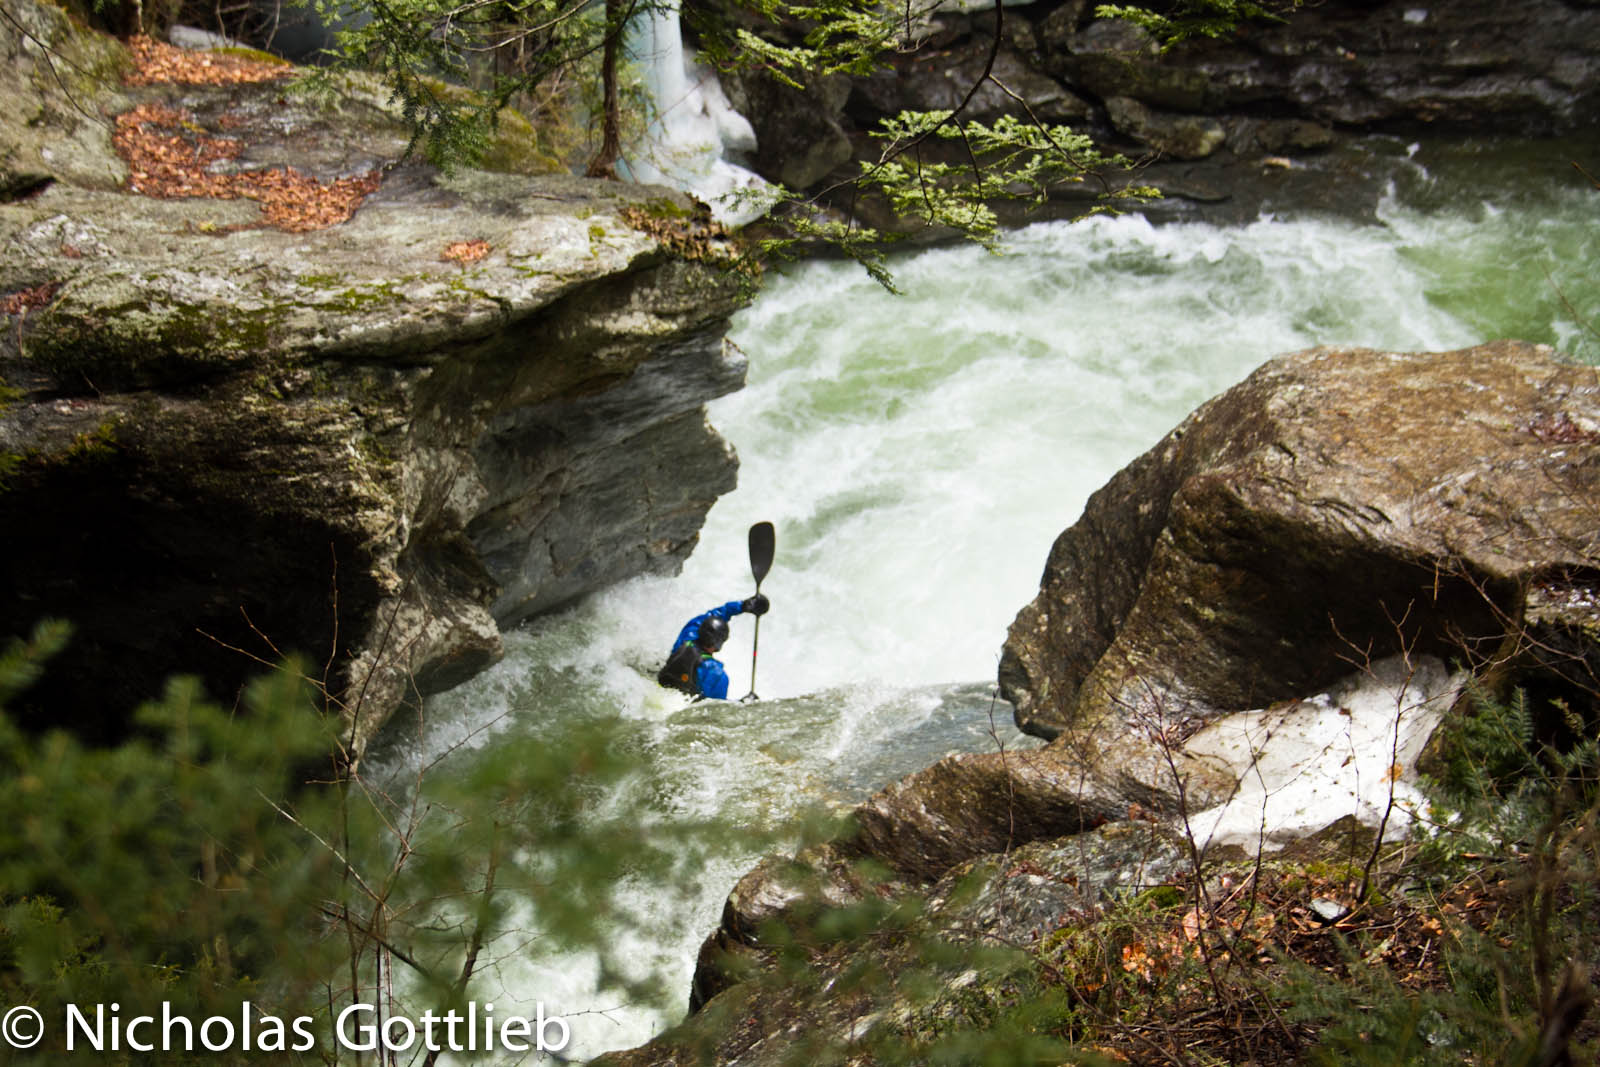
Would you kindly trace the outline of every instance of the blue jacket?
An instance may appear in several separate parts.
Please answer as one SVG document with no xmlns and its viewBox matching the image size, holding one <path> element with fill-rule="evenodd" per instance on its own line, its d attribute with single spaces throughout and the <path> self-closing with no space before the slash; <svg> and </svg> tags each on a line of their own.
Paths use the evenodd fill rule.
<svg viewBox="0 0 1600 1067">
<path fill-rule="evenodd" d="M 727 699 L 729 680 L 723 664 L 711 656 L 703 653 L 696 674 L 696 682 L 700 695 L 708 699 Z M 707 619 L 714 617 L 726 620 L 743 613 L 742 601 L 731 601 L 694 617 L 681 630 L 673 646 L 674 652 L 686 643 L 692 643 L 698 636 L 701 627 Z"/>
</svg>

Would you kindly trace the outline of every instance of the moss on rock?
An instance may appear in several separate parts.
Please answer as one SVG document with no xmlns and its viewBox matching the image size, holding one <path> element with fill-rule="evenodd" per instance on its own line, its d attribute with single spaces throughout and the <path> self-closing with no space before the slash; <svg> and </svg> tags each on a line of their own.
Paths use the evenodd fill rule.
<svg viewBox="0 0 1600 1067">
<path fill-rule="evenodd" d="M 102 278 L 92 293 L 68 288 L 55 303 L 30 318 L 23 333 L 20 355 L 44 368 L 56 381 L 88 383 L 103 391 L 168 385 L 224 373 L 266 356 L 287 313 L 283 308 L 215 302 L 179 302 L 170 295 L 178 286 L 159 276 L 140 278 Z"/>
</svg>

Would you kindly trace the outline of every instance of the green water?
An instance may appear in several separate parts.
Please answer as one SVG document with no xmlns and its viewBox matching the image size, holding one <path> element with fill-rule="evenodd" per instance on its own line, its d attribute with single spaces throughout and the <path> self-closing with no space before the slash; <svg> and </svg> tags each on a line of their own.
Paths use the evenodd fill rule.
<svg viewBox="0 0 1600 1067">
<path fill-rule="evenodd" d="M 1276 354 L 1326 343 L 1441 351 L 1507 336 L 1551 344 L 1581 360 L 1599 362 L 1600 193 L 1566 161 L 1577 148 L 1417 150 L 1397 141 L 1389 151 L 1410 159 L 1374 223 L 1277 217 L 1230 229 L 1190 223 L 1156 228 L 1135 217 L 1036 226 L 1010 235 L 1000 256 L 957 247 L 914 253 L 892 263 L 903 296 L 890 296 L 850 265 L 811 262 L 772 279 L 731 331 L 750 361 L 748 388 L 711 406 L 710 419 L 741 453 L 740 485 L 713 508 L 698 551 L 679 578 L 631 581 L 509 636 L 507 660 L 475 681 L 429 702 L 427 726 L 379 755 L 399 775 L 467 740 L 435 774 L 511 733 L 537 736 L 562 721 L 617 714 L 633 725 L 638 752 L 663 783 L 635 803 L 678 816 L 767 825 L 808 801 L 843 806 L 948 752 L 1022 743 L 991 693 L 1006 624 L 1033 595 L 1052 539 L 1076 518 L 1089 494 L 1198 405 Z M 656 688 L 652 676 L 682 622 L 703 608 L 751 592 L 743 536 L 758 519 L 776 523 L 779 554 L 763 589 L 774 602 L 760 635 L 759 704 L 683 706 L 683 698 Z M 608 1011 L 574 1019 L 577 1055 L 640 1043 L 673 1019 L 596 996 L 588 961 L 529 952 L 499 965 L 500 999 Z M 758 857 L 731 855 L 704 870 L 697 900 L 673 904 L 647 884 L 630 888 L 641 911 L 663 911 L 671 935 L 632 948 L 638 963 L 686 992 L 695 954 L 734 879 Z M 736 695 L 749 685 L 750 628 L 739 619 L 725 654 Z"/>
</svg>

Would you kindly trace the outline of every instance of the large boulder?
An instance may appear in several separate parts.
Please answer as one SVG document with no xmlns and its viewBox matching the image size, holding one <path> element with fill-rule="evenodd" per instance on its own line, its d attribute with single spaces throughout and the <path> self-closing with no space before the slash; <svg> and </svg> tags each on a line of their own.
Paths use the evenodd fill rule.
<svg viewBox="0 0 1600 1067">
<path fill-rule="evenodd" d="M 1103 896 L 1203 865 L 1322 843 L 1366 857 L 1424 801 L 1417 787 L 1430 736 L 1463 697 L 1467 666 L 1485 683 L 1541 688 L 1594 726 L 1600 642 L 1600 382 L 1593 369 L 1557 362 L 1545 347 L 1504 341 L 1459 352 L 1424 354 L 1324 348 L 1278 358 L 1200 409 L 1102 489 L 1053 549 L 1040 596 L 1020 614 L 1004 653 L 1003 678 L 1025 728 L 1060 735 L 1043 749 L 955 755 L 889 786 L 855 808 L 849 834 L 761 864 L 738 882 L 699 958 L 691 1005 L 703 1010 L 678 1031 L 614 1062 L 673 1063 L 688 1044 L 711 1050 L 714 1062 L 776 1062 L 803 1033 L 851 1043 L 865 1033 L 852 1020 L 914 1032 L 919 1024 L 894 995 L 862 997 L 835 984 L 879 947 L 812 954 L 819 993 L 804 993 L 779 969 L 784 947 L 823 910 L 926 894 L 928 926 L 959 941 L 978 916 L 1013 922 L 1014 944 L 1032 944 L 1034 916 L 1068 924 L 1076 906 L 1088 914 Z M 994 975 L 949 972 L 947 996 Z M 891 954 L 878 960 L 892 977 L 902 964 Z M 954 887 L 980 871 L 979 886 Z"/>
<path fill-rule="evenodd" d="M 758 174 L 793 189 L 806 189 L 822 181 L 852 157 L 853 149 L 844 124 L 843 110 L 851 88 L 847 77 L 835 74 L 810 77 L 803 90 L 760 69 L 731 72 L 726 81 L 727 96 L 735 109 L 750 119 L 758 144 L 750 163 Z"/>
<path fill-rule="evenodd" d="M 1325 347 L 1276 359 L 1197 411 L 1092 497 L 1079 521 L 1056 540 L 1037 597 L 1016 617 L 1001 658 L 1000 683 L 1022 729 L 1042 736 L 1087 731 L 1159 704 L 1197 720 L 1323 689 L 1354 666 L 1405 650 L 1484 668 L 1532 620 L 1575 634 L 1596 621 L 1588 594 L 1600 580 L 1600 392 L 1593 369 L 1561 363 L 1543 346 L 1498 341 L 1455 353 L 1402 353 Z M 1560 610 L 1586 616 L 1556 623 Z"/>
<path fill-rule="evenodd" d="M 693 548 L 706 510 L 735 482 L 736 456 L 705 420 L 704 403 L 742 385 L 745 361 L 722 346 L 722 332 L 747 291 L 701 207 L 668 191 L 566 177 L 464 171 L 450 178 L 402 159 L 410 131 L 359 78 L 330 106 L 278 86 L 98 88 L 76 99 L 88 112 L 140 102 L 182 112 L 174 138 L 239 148 L 211 173 L 295 170 L 325 183 L 362 175 L 377 187 L 347 223 L 295 234 L 269 224 L 254 199 L 152 199 L 98 178 L 107 165 L 49 170 L 23 199 L 0 204 L 0 294 L 9 297 L 0 340 L 0 540 L 6 545 L 0 635 L 24 633 L 46 615 L 74 623 L 75 643 L 17 709 L 27 719 L 111 736 L 126 728 L 132 708 L 174 671 L 198 672 L 221 698 L 282 653 L 301 652 L 347 717 L 347 744 L 357 753 L 399 703 L 457 683 L 501 655 L 500 629 L 633 574 L 674 571 Z"/>
<path fill-rule="evenodd" d="M 1105 102 L 1109 117 L 1118 130 L 1165 156 L 1180 160 L 1194 160 L 1206 158 L 1224 144 L 1228 136 L 1221 123 L 1210 117 L 1167 113 L 1153 110 L 1137 100 L 1129 97 L 1113 97 Z"/>
<path fill-rule="evenodd" d="M 101 189 L 114 189 L 126 178 L 126 168 L 111 146 L 112 125 L 102 112 L 105 107 L 118 109 L 117 76 L 129 66 L 126 51 L 111 38 L 81 30 L 60 7 L 30 2 L 8 3 L 0 27 L 0 96 L 7 104 L 0 112 L 0 202 L 17 198 L 58 179 Z"/>
</svg>

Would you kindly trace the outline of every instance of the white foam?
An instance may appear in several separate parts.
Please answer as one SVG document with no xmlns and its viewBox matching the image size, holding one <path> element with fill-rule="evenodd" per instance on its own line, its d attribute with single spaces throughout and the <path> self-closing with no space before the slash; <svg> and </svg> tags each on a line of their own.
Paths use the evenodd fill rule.
<svg viewBox="0 0 1600 1067">
<path fill-rule="evenodd" d="M 1089 495 L 1198 405 L 1276 354 L 1324 343 L 1439 351 L 1517 332 L 1481 316 L 1474 273 L 1523 279 L 1505 298 L 1534 327 L 1567 321 L 1536 260 L 1513 257 L 1537 246 L 1564 278 L 1597 260 L 1589 202 L 1576 194 L 1562 212 L 1424 213 L 1390 205 L 1377 225 L 1267 220 L 1231 230 L 1201 225 L 1154 226 L 1133 217 L 1039 226 L 1007 236 L 1004 256 L 964 247 L 924 251 L 892 263 L 905 297 L 889 296 L 850 264 L 811 262 L 769 278 L 757 302 L 736 317 L 731 335 L 751 358 L 749 387 L 711 405 L 711 420 L 741 454 L 740 486 L 715 505 L 681 577 L 635 579 L 507 636 L 507 660 L 467 685 L 428 701 L 430 723 L 414 750 L 397 757 L 398 774 L 467 737 L 481 746 L 511 729 L 539 733 L 564 717 L 616 712 L 636 726 L 669 783 L 655 810 L 767 825 L 805 801 L 873 787 L 906 770 L 906 753 L 943 754 L 924 732 L 945 703 L 936 683 L 992 683 L 1007 624 L 1034 595 L 1053 538 L 1076 519 Z M 1264 810 L 1276 821 L 1350 805 L 1369 814 L 1388 803 L 1391 764 L 1405 767 L 1394 795 L 1410 795 L 1411 734 L 1394 753 L 1393 718 L 1419 730 L 1436 686 L 1337 696 L 1235 722 L 1235 743 L 1298 731 L 1300 745 L 1270 752 L 1275 785 L 1214 814 L 1209 834 L 1253 839 Z M 761 623 L 757 705 L 684 704 L 655 685 L 652 677 L 682 623 L 695 612 L 751 592 L 745 533 L 759 519 L 776 523 L 777 559 L 763 586 L 774 607 Z M 660 965 L 673 989 L 686 988 L 695 952 L 745 863 L 735 857 L 707 872 L 701 898 L 683 906 L 652 886 L 628 886 L 631 907 L 668 916 L 676 935 L 629 950 Z M 498 964 L 496 998 L 540 998 L 566 1012 L 616 1005 L 594 991 L 592 961 L 546 958 L 536 947 Z M 581 1055 L 638 1043 L 670 1019 L 630 1008 L 580 1023 Z M 751 620 L 737 618 L 724 656 L 737 696 L 750 686 Z M 1295 768 L 1323 750 L 1351 756 L 1356 791 Z M 1588 291 L 1573 281 L 1567 289 L 1589 317 Z"/>
<path fill-rule="evenodd" d="M 744 583 L 743 528 L 761 518 L 777 524 L 780 548 L 768 589 L 777 607 L 763 629 L 761 670 L 777 691 L 798 692 L 864 680 L 903 683 L 991 678 L 1007 625 L 1033 594 L 1054 536 L 1075 520 L 1089 494 L 1198 405 L 1276 353 L 1326 343 L 1355 341 L 1406 348 L 1455 347 L 1473 340 L 1450 316 L 1432 310 L 1392 231 L 1316 222 L 1263 222 L 1234 231 L 1206 226 L 1154 227 L 1139 218 L 1032 227 L 1009 238 L 1006 256 L 966 247 L 927 252 L 894 265 L 905 296 L 885 294 L 850 265 L 812 262 L 771 283 L 755 306 L 735 319 L 733 337 L 752 358 L 749 386 L 712 406 L 712 421 L 740 447 L 740 488 L 717 504 L 678 588 L 716 598 Z"/>
</svg>

